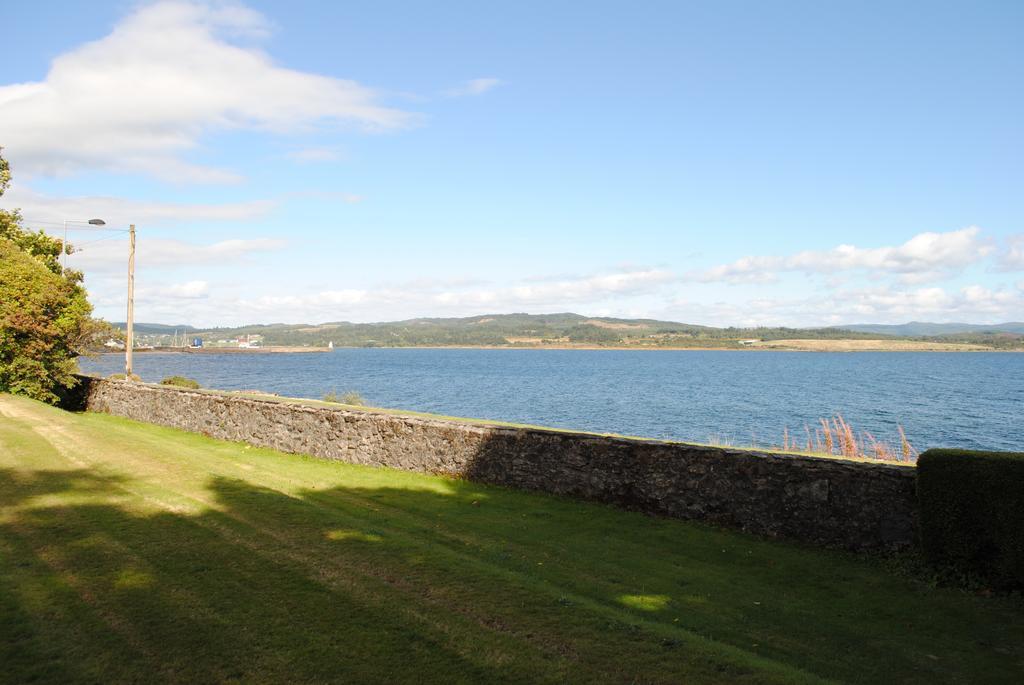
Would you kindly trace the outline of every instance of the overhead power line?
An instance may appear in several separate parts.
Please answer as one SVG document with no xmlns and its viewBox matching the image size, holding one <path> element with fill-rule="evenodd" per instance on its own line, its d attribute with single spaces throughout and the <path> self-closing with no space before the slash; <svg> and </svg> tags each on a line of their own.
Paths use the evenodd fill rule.
<svg viewBox="0 0 1024 685">
<path fill-rule="evenodd" d="M 120 235 L 115 235 L 82 242 L 73 243 L 72 246 L 74 250 L 73 254 L 83 251 L 85 248 L 82 246 L 91 245 L 101 242 L 111 240 L 124 240 L 124 237 Z"/>
<path fill-rule="evenodd" d="M 115 228 L 104 226 L 75 225 L 74 223 L 69 222 L 67 226 L 67 231 L 93 232 L 112 231 L 110 232 L 128 233 L 130 229 L 124 228 Z M 64 230 L 64 222 L 60 222 L 47 220 L 34 220 L 30 218 L 22 217 L 23 223 L 27 224 L 30 228 L 37 225 L 44 225 L 58 227 Z"/>
</svg>

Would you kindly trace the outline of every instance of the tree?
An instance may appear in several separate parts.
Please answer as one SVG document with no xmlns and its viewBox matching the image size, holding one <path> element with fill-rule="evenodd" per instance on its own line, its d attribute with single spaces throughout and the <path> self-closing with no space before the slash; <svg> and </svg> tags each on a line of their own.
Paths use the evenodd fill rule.
<svg viewBox="0 0 1024 685">
<path fill-rule="evenodd" d="M 80 272 L 62 269 L 59 260 L 60 253 L 68 247 L 59 239 L 23 228 L 19 211 L 0 210 L 0 391 L 16 393 L 53 403 L 57 401 L 62 391 L 75 385 L 76 357 L 84 353 L 104 332 L 106 325 L 91 318 L 91 310 Z M 11 181 L 8 162 L 0 155 L 0 196 Z"/>
</svg>

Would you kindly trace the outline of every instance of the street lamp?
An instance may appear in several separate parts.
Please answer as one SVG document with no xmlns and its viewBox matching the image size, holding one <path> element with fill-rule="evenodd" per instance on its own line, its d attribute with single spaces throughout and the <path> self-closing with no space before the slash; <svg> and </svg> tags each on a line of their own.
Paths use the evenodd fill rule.
<svg viewBox="0 0 1024 685">
<path fill-rule="evenodd" d="M 64 239 L 62 245 L 61 264 L 62 268 L 66 268 L 67 241 L 68 225 L 70 223 L 84 223 L 95 226 L 103 226 L 107 223 L 102 219 L 92 219 L 88 220 L 63 220 L 64 230 Z"/>
<path fill-rule="evenodd" d="M 128 284 L 127 317 L 126 321 L 125 368 L 126 379 L 130 380 L 132 375 L 134 337 L 133 332 L 134 304 L 135 225 L 131 224 L 128 229 L 129 239 Z M 61 264 L 63 269 L 66 265 L 68 223 L 82 223 L 98 227 L 107 225 L 103 219 L 94 218 L 87 220 L 64 220 L 64 239 Z M 106 229 L 114 231 L 123 231 L 123 229 Z"/>
</svg>

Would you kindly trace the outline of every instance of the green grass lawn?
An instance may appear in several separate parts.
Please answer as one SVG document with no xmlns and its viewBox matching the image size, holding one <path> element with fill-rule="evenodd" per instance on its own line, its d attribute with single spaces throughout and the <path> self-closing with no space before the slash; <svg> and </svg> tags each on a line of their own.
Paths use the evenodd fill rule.
<svg viewBox="0 0 1024 685">
<path fill-rule="evenodd" d="M 890 570 L 890 564 L 562 499 L 397 471 L 359 467 L 259 449 L 99 414 L 71 414 L 25 399 L 0 394 L 0 679 L 4 682 L 615 682 L 721 683 L 818 681 L 1020 683 L 1024 677 L 1024 606 L 1019 598 L 984 597 L 930 586 Z"/>
</svg>

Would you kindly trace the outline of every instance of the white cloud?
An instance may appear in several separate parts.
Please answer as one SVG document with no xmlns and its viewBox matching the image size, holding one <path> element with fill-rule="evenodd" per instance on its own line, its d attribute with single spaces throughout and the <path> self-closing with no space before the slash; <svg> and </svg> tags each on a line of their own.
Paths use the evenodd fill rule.
<svg viewBox="0 0 1024 685">
<path fill-rule="evenodd" d="M 719 265 L 703 271 L 687 273 L 684 279 L 702 282 L 755 283 L 766 283 L 776 281 L 778 277 L 775 272 L 782 269 L 784 259 L 779 257 L 757 256 L 748 256 L 739 259 L 729 264 Z"/>
<path fill-rule="evenodd" d="M 1021 293 L 1003 288 L 989 288 L 979 285 L 971 285 L 955 290 L 949 290 L 933 287 L 902 291 L 885 288 L 878 288 L 841 293 L 836 296 L 837 305 L 851 308 L 856 314 L 869 317 L 873 320 L 890 321 L 926 318 L 939 321 L 955 321 L 1000 322 L 1018 315 L 1024 308 L 1024 298 Z M 843 305 L 844 300 L 850 304 Z"/>
<path fill-rule="evenodd" d="M 827 293 L 725 299 L 691 294 L 664 302 L 677 278 L 666 270 L 635 267 L 601 274 L 545 279 L 525 279 L 503 285 L 470 279 L 432 279 L 314 291 L 281 288 L 261 289 L 261 284 L 237 281 L 207 282 L 208 274 L 202 272 L 200 281 L 149 286 L 137 312 L 139 320 L 186 321 L 203 326 L 263 322 L 385 321 L 427 316 L 460 316 L 521 311 L 539 313 L 567 311 L 672 320 L 717 326 L 746 325 L 822 326 L 869 322 L 902 323 L 910 320 L 953 321 L 992 323 L 1019 319 L 1024 307 L 1024 284 L 996 286 L 971 285 L 961 288 L 886 286 L 843 288 Z M 153 252 L 144 256 L 146 266 L 224 263 L 263 249 L 276 249 L 277 245 L 256 241 L 228 241 L 211 245 L 193 245 L 170 241 L 155 244 Z M 124 307 L 123 245 L 110 270 L 87 271 L 87 284 L 100 313 L 117 318 Z"/>
<path fill-rule="evenodd" d="M 264 238 L 224 240 L 216 243 L 201 245 L 172 239 L 148 237 L 140 233 L 136 246 L 136 265 L 139 270 L 148 267 L 180 267 L 197 264 L 207 264 L 219 262 L 227 263 L 255 253 L 280 250 L 287 244 L 283 240 Z M 85 272 L 87 276 L 98 273 L 123 270 L 127 262 L 128 249 L 124 240 L 89 243 L 80 241 L 79 251 L 68 257 L 68 266 Z"/>
<path fill-rule="evenodd" d="M 0 86 L 0 124 L 7 155 L 19 173 L 65 174 L 85 169 L 103 169 L 146 174 L 166 179 L 189 182 L 220 182 L 238 180 L 231 171 L 194 164 L 182 158 L 206 133 L 217 130 L 254 129 L 284 133 L 303 130 L 319 124 L 351 124 L 370 131 L 406 126 L 412 118 L 407 113 L 381 105 L 379 93 L 357 82 L 284 68 L 259 49 L 238 44 L 238 38 L 252 39 L 267 34 L 267 22 L 260 14 L 239 4 L 167 0 L 140 7 L 117 24 L 109 35 L 57 57 L 43 81 Z"/>
<path fill-rule="evenodd" d="M 169 283 L 137 277 L 134 298 L 138 321 L 152 320 L 178 322 L 191 317 L 205 306 L 212 293 L 209 283 L 200 279 L 177 283 Z M 110 274 L 101 274 L 97 276 L 86 276 L 86 283 L 90 292 L 90 299 L 100 316 L 105 315 L 106 320 L 124 320 L 126 301 L 126 282 L 123 273 L 118 275 Z M 221 305 L 213 304 L 215 308 Z"/>
<path fill-rule="evenodd" d="M 897 276 L 905 283 L 919 283 L 945 277 L 988 256 L 993 251 L 989 242 L 981 238 L 979 227 L 973 226 L 943 233 L 931 232 L 920 233 L 901 245 L 872 248 L 864 248 L 844 244 L 827 251 L 804 251 L 788 256 L 748 256 L 734 262 L 687 274 L 686 279 L 699 282 L 760 283 L 774 281 L 780 272 L 796 272 L 833 274 L 846 271 L 862 271 L 877 274 Z"/>
<path fill-rule="evenodd" d="M 339 159 L 339 154 L 337 150 L 331 148 L 317 147 L 301 148 L 290 153 L 288 157 L 294 161 L 303 164 L 332 161 Z"/>
<path fill-rule="evenodd" d="M 1007 238 L 1005 249 L 1000 256 L 998 267 L 1000 271 L 1019 271 L 1024 270 L 1024 234 L 1018 234 Z"/>
<path fill-rule="evenodd" d="M 664 269 L 642 269 L 593 276 L 571 280 L 563 280 L 550 283 L 519 286 L 511 289 L 504 294 L 519 302 L 526 304 L 532 303 L 557 304 L 564 302 L 589 301 L 611 295 L 634 294 L 652 290 L 675 279 L 675 275 Z"/>
<path fill-rule="evenodd" d="M 80 219 L 103 218 L 109 226 L 124 227 L 131 223 L 142 225 L 158 225 L 198 221 L 240 221 L 252 219 L 265 215 L 278 206 L 275 200 L 263 200 L 234 203 L 183 203 L 131 200 L 122 198 L 98 196 L 58 197 L 45 195 L 31 190 L 19 184 L 14 184 L 0 200 L 5 207 L 21 209 L 29 227 L 41 227 L 49 229 L 67 219 Z"/>
<path fill-rule="evenodd" d="M 533 306 L 564 306 L 576 303 L 592 302 L 611 296 L 633 295 L 651 291 L 675 278 L 669 271 L 657 269 L 643 269 L 542 283 L 528 283 L 505 288 L 445 291 L 433 294 L 431 300 L 433 304 L 449 307 L 497 307 L 502 310 Z"/>
<path fill-rule="evenodd" d="M 491 77 L 487 78 L 479 78 L 470 80 L 457 87 L 445 91 L 445 95 L 449 97 L 454 97 L 475 96 L 480 95 L 502 84 L 500 79 Z"/>
<path fill-rule="evenodd" d="M 822 326 L 858 323 L 902 323 L 913 320 L 997 323 L 1018 319 L 1024 308 L 1024 291 L 999 287 L 989 288 L 979 285 L 971 285 L 955 290 L 933 287 L 902 289 L 886 286 L 841 290 L 824 296 L 789 298 L 754 298 L 746 301 L 710 302 L 680 298 L 671 302 L 662 315 L 688 322 L 722 326 L 734 325 L 755 326 Z"/>
<path fill-rule="evenodd" d="M 180 300 L 203 299 L 209 297 L 209 285 L 206 281 L 196 280 L 182 283 L 178 283 L 165 286 L 158 286 L 151 289 L 144 289 L 139 292 L 138 299 L 142 300 L 167 298 Z"/>
<path fill-rule="evenodd" d="M 235 312 L 244 312 L 250 320 L 324 321 L 341 319 L 364 320 L 382 320 L 437 315 L 455 316 L 530 310 L 562 311 L 569 306 L 583 306 L 604 301 L 609 298 L 632 297 L 652 293 L 676 278 L 671 272 L 657 269 L 635 269 L 624 271 L 543 282 L 523 282 L 508 286 L 484 287 L 478 281 L 444 282 L 417 281 L 414 286 L 410 284 L 393 284 L 377 288 L 353 288 L 304 294 L 275 295 L 252 298 L 241 298 L 225 308 Z"/>
</svg>

